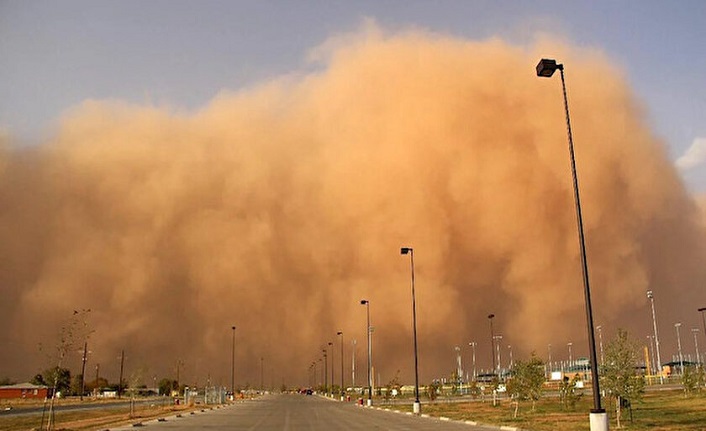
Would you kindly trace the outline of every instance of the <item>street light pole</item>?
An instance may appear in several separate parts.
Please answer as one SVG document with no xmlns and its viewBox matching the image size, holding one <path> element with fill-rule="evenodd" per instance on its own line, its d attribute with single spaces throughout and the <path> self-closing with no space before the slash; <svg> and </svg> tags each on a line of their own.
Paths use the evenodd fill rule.
<svg viewBox="0 0 706 431">
<path fill-rule="evenodd" d="M 236 326 L 232 326 L 232 353 L 231 374 L 231 392 L 233 399 L 234 401 L 235 399 L 234 388 L 234 376 L 235 348 L 235 334 Z"/>
<path fill-rule="evenodd" d="M 345 392 L 344 385 L 344 359 L 343 338 L 343 332 L 338 330 L 337 335 L 340 336 L 341 359 L 341 384 L 340 388 L 341 396 L 341 401 L 344 401 L 344 396 Z"/>
<path fill-rule="evenodd" d="M 701 313 L 701 322 L 704 326 L 704 337 L 706 337 L 706 317 L 704 317 L 704 311 L 706 311 L 706 307 L 702 307 L 700 308 L 699 309 L 699 313 Z M 703 361 L 706 362 L 706 359 Z"/>
<path fill-rule="evenodd" d="M 325 348 L 321 351 L 323 352 L 324 372 L 324 394 L 327 395 L 328 393 L 328 369 L 327 367 L 328 363 L 327 352 Z"/>
<path fill-rule="evenodd" d="M 470 342 L 469 344 L 472 348 L 472 354 L 473 374 L 473 380 L 475 381 L 477 377 L 476 370 L 476 348 L 475 350 L 477 343 L 475 342 Z"/>
<path fill-rule="evenodd" d="M 654 332 L 655 348 L 657 357 L 657 361 L 656 368 L 660 378 L 660 384 L 663 384 L 664 382 L 662 370 L 662 365 L 660 351 L 658 333 L 657 329 L 656 316 L 654 303 L 654 299 L 653 290 L 648 290 L 647 295 L 648 299 L 650 299 L 652 315 Z"/>
<path fill-rule="evenodd" d="M 692 328 L 692 332 L 694 337 L 695 348 L 696 356 L 696 361 L 698 367 L 701 363 L 699 350 L 698 346 L 697 335 L 700 329 L 696 328 Z"/>
<path fill-rule="evenodd" d="M 419 397 L 419 388 L 418 365 L 418 348 L 417 341 L 416 318 L 416 310 L 415 287 L 413 249 L 409 247 L 401 247 L 401 254 L 403 255 L 410 254 L 411 270 L 411 284 L 412 300 L 413 322 L 414 355 L 415 373 L 415 401 L 413 405 L 413 414 L 421 414 L 421 405 Z"/>
<path fill-rule="evenodd" d="M 462 360 L 461 349 L 459 346 L 455 346 L 454 349 L 456 353 L 457 369 L 457 373 L 456 371 L 457 377 L 457 382 L 460 386 L 461 383 L 462 385 L 463 379 Z"/>
<path fill-rule="evenodd" d="M 493 328 L 493 318 L 496 316 L 493 314 L 489 314 L 488 317 L 490 323 L 491 345 L 491 352 L 492 368 L 492 372 L 495 373 L 496 372 L 495 357 L 495 338 Z"/>
<path fill-rule="evenodd" d="M 650 375 L 654 375 L 655 371 L 655 356 L 654 347 L 653 336 L 651 335 L 647 335 L 646 337 L 648 341 L 649 345 L 649 349 L 651 364 L 651 366 L 649 370 Z M 649 381 L 648 379 L 648 383 L 650 383 Z"/>
<path fill-rule="evenodd" d="M 502 368 L 501 357 L 501 345 L 502 335 L 496 335 L 495 337 L 496 341 L 497 363 L 497 369 L 498 377 L 500 377 L 501 372 Z"/>
<path fill-rule="evenodd" d="M 595 328 L 598 330 L 599 337 L 600 355 L 600 365 L 603 366 L 604 362 L 604 353 L 602 335 L 602 326 L 600 325 Z"/>
<path fill-rule="evenodd" d="M 335 370 L 334 363 L 334 355 L 333 342 L 328 342 L 329 347 L 330 345 L 331 357 L 331 387 L 330 394 L 332 398 L 333 396 L 333 388 L 335 379 L 334 378 L 334 368 Z"/>
<path fill-rule="evenodd" d="M 674 327 L 675 325 L 677 335 L 678 345 L 678 349 L 680 365 L 680 373 L 682 376 L 684 371 L 683 366 L 683 359 L 682 350 L 681 346 L 680 333 L 679 329 L 681 325 L 681 323 L 675 323 Z"/>
<path fill-rule="evenodd" d="M 369 300 L 364 299 L 360 301 L 361 305 L 366 305 L 367 323 L 367 331 L 368 353 L 367 375 L 368 385 L 368 396 L 367 405 L 372 407 L 372 392 L 371 369 L 372 348 L 371 339 L 370 313 L 370 304 Z"/>
<path fill-rule="evenodd" d="M 352 368 L 351 366 L 352 374 L 352 386 L 355 390 L 356 386 L 355 374 L 356 368 L 356 357 L 355 359 L 357 344 L 357 340 L 353 338 L 352 343 Z"/>
<path fill-rule="evenodd" d="M 608 430 L 608 417 L 601 405 L 597 360 L 590 290 L 589 278 L 582 215 L 580 201 L 580 197 L 570 119 L 563 64 L 557 64 L 555 60 L 547 59 L 541 59 L 536 68 L 537 76 L 542 77 L 551 77 L 558 68 L 560 72 L 566 120 L 570 159 L 573 183 L 579 242 L 584 289 L 585 303 L 592 381 L 594 407 L 590 415 L 590 431 L 603 430 Z"/>
</svg>

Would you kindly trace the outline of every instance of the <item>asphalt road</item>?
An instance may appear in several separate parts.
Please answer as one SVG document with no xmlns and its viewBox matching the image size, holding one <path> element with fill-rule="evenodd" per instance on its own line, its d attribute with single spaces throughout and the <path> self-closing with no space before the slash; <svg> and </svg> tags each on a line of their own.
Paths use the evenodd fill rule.
<svg viewBox="0 0 706 431">
<path fill-rule="evenodd" d="M 219 409 L 178 417 L 172 416 L 161 422 L 155 420 L 142 423 L 143 427 L 157 431 L 206 429 L 213 430 L 256 430 L 260 431 L 275 430 L 309 430 L 313 431 L 324 430 L 391 430 L 443 430 L 486 431 L 500 428 L 477 426 L 464 423 L 383 411 L 355 405 L 351 403 L 343 403 L 319 397 L 294 394 L 282 395 L 271 395 Z M 127 427 L 113 428 L 113 430 L 136 430 L 132 425 Z"/>
</svg>

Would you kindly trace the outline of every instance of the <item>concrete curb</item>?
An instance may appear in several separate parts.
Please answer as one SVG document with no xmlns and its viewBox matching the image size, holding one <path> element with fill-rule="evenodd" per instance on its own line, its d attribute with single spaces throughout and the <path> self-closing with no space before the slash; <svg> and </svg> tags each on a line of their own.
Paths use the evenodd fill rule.
<svg viewBox="0 0 706 431">
<path fill-rule="evenodd" d="M 240 404 L 240 402 L 235 402 L 227 405 L 208 406 L 201 409 L 189 412 L 179 413 L 167 416 L 153 418 L 148 420 L 125 424 L 104 429 L 104 431 L 115 431 L 126 430 L 135 427 L 144 427 L 150 424 L 157 424 L 161 422 L 167 422 L 185 418 L 220 409 L 231 407 L 236 404 Z"/>
<path fill-rule="evenodd" d="M 497 425 L 487 424 L 469 420 L 457 420 L 442 416 L 436 417 L 428 415 L 423 413 L 418 416 L 428 420 L 433 420 L 453 422 L 467 425 L 485 428 L 489 430 L 512 431 L 528 431 L 521 428 L 511 426 Z M 407 415 L 413 415 L 413 412 L 402 411 L 394 409 L 389 409 L 378 407 L 376 409 L 388 412 L 397 413 L 403 413 Z"/>
</svg>

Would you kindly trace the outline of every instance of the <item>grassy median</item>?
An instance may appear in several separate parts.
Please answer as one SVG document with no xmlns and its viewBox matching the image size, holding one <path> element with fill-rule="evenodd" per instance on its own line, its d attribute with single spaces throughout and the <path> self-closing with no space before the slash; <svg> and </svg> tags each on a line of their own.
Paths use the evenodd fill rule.
<svg viewBox="0 0 706 431">
<path fill-rule="evenodd" d="M 486 424 L 510 426 L 533 431 L 589 431 L 588 413 L 592 407 L 592 399 L 584 396 L 572 410 L 563 409 L 557 398 L 544 398 L 537 402 L 535 410 L 531 411 L 531 402 L 520 403 L 518 418 L 513 418 L 515 404 L 506 399 L 501 400 L 497 406 L 493 406 L 492 400 L 452 403 L 439 400 L 435 402 L 423 401 L 422 412 L 437 417 L 441 416 L 459 420 L 468 420 Z M 629 411 L 623 410 L 621 422 L 622 429 L 631 430 L 674 431 L 706 431 L 706 398 L 703 394 L 699 396 L 685 397 L 683 391 L 676 391 L 650 392 L 645 394 L 642 402 L 632 406 L 632 422 Z M 614 406 L 607 409 L 610 420 L 610 429 L 616 429 Z M 411 405 L 390 406 L 399 410 L 411 411 Z"/>
<path fill-rule="evenodd" d="M 134 423 L 181 413 L 184 414 L 194 410 L 204 408 L 200 406 L 182 406 L 155 404 L 136 404 L 131 415 L 129 406 L 113 406 L 107 405 L 101 408 L 78 411 L 55 411 L 55 430 L 104 430 L 110 427 Z M 16 431 L 39 430 L 42 423 L 42 418 L 41 414 L 0 416 L 0 429 L 6 431 Z M 44 417 L 44 428 L 48 420 Z"/>
</svg>

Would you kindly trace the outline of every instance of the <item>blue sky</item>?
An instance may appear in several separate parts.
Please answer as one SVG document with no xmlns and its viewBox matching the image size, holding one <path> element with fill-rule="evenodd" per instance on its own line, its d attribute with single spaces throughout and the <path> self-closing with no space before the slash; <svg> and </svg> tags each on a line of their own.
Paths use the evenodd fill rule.
<svg viewBox="0 0 706 431">
<path fill-rule="evenodd" d="M 465 38 L 480 39 L 497 36 L 517 44 L 528 43 L 539 30 L 554 33 L 579 46 L 602 49 L 623 68 L 634 91 L 644 103 L 654 132 L 663 139 L 691 191 L 706 194 L 706 2 L 701 0 L 663 1 L 643 0 L 607 1 L 555 1 L 454 0 L 303 1 L 198 1 L 170 0 L 74 1 L 0 0 L 0 130 L 25 143 L 37 142 L 47 135 L 62 112 L 86 99 L 118 99 L 138 103 L 151 103 L 189 111 L 204 105 L 222 89 L 236 90 L 272 77 L 308 68 L 307 53 L 333 35 L 357 30 L 365 18 L 371 18 L 388 31 L 416 27 Z"/>
</svg>

